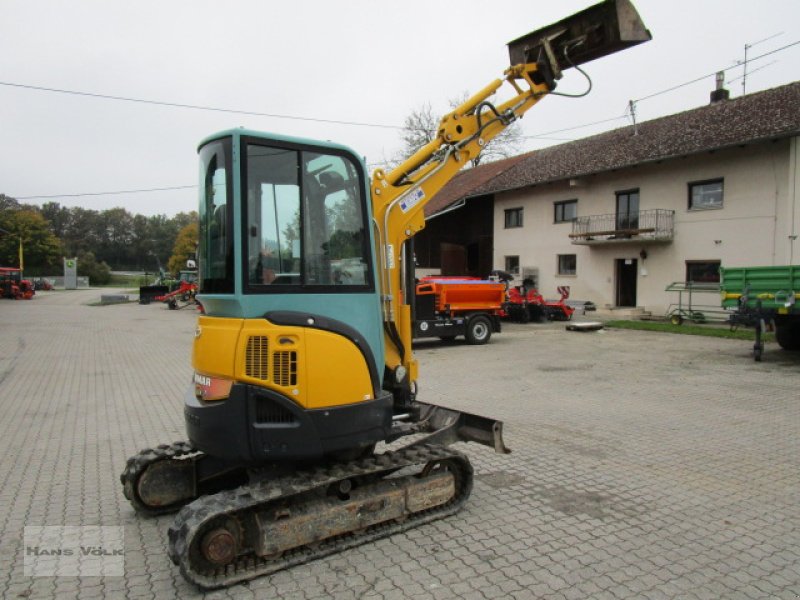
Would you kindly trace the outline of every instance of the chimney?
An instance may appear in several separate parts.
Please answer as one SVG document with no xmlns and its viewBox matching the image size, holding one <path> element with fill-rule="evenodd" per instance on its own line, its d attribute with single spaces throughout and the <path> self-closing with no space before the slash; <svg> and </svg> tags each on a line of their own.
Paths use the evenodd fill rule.
<svg viewBox="0 0 800 600">
<path fill-rule="evenodd" d="M 730 91 L 724 88 L 724 71 L 719 71 L 716 75 L 716 89 L 710 93 L 710 103 L 713 104 L 722 101 L 728 100 L 730 96 Z"/>
</svg>

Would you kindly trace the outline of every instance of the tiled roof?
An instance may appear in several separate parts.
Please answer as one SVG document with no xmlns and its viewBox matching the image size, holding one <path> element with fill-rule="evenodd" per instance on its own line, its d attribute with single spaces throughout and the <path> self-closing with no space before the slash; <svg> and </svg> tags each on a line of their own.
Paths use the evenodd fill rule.
<svg viewBox="0 0 800 600">
<path fill-rule="evenodd" d="M 673 115 L 639 123 L 635 136 L 633 125 L 571 142 L 538 150 L 515 157 L 480 166 L 463 173 L 448 184 L 429 204 L 436 207 L 425 213 L 432 214 L 465 197 L 482 195 L 618 169 L 640 164 L 760 141 L 800 135 L 800 81 L 784 86 L 708 105 Z"/>
<path fill-rule="evenodd" d="M 462 198 L 475 195 L 474 191 L 479 189 L 504 172 L 512 167 L 525 158 L 526 154 L 516 156 L 460 171 L 443 189 L 432 198 L 425 208 L 426 217 L 432 215 L 449 206 Z"/>
</svg>

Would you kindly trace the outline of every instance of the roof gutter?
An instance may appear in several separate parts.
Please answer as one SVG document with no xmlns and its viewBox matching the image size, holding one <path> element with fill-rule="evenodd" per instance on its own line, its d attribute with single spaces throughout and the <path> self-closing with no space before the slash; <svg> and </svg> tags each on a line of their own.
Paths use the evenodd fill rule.
<svg viewBox="0 0 800 600">
<path fill-rule="evenodd" d="M 425 218 L 426 221 L 429 221 L 433 219 L 448 213 L 452 212 L 461 208 L 465 206 L 467 197 L 462 198 L 446 208 L 432 215 Z"/>
</svg>

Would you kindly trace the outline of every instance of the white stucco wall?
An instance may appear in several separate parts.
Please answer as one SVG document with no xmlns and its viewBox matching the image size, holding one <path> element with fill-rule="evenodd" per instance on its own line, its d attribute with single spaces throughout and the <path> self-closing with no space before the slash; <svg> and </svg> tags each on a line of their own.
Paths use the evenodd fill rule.
<svg viewBox="0 0 800 600">
<path fill-rule="evenodd" d="M 800 161 L 797 138 L 750 145 L 661 162 L 582 178 L 574 182 L 565 181 L 497 194 L 495 198 L 494 268 L 504 268 L 504 256 L 519 255 L 521 267 L 538 267 L 540 291 L 547 297 L 555 297 L 557 285 L 571 285 L 572 298 L 594 301 L 598 306 L 615 305 L 615 259 L 631 258 L 638 260 L 637 304 L 656 314 L 664 312 L 677 297 L 664 291 L 671 282 L 685 280 L 687 260 L 720 260 L 723 266 L 786 264 L 792 258 L 800 263 L 800 241 L 794 242 L 793 255 L 790 236 L 800 232 L 800 212 L 797 189 L 800 184 Z M 616 192 L 637 188 L 640 194 L 640 210 L 661 209 L 674 210 L 674 237 L 671 243 L 611 243 L 589 246 L 572 244 L 569 235 L 572 231 L 572 223 L 554 223 L 554 202 L 578 199 L 578 216 L 613 214 L 616 209 Z M 724 208 L 698 211 L 688 209 L 688 183 L 717 178 L 724 178 Z M 557 275 L 558 254 L 576 254 L 578 271 L 574 277 Z M 524 207 L 523 228 L 504 229 L 504 209 Z M 718 296 L 700 299 L 718 305 Z M 644 261 L 639 257 L 642 249 L 648 254 Z"/>
</svg>

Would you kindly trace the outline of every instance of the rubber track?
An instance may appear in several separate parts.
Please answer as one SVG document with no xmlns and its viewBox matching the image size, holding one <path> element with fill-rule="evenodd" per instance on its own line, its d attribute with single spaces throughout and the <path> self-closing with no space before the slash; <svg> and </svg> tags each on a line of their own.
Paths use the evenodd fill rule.
<svg viewBox="0 0 800 600">
<path fill-rule="evenodd" d="M 454 514 L 463 506 L 470 494 L 473 483 L 473 469 L 466 455 L 442 446 L 412 445 L 394 452 L 389 452 L 352 462 L 310 469 L 271 481 L 248 485 L 200 498 L 181 509 L 169 531 L 169 556 L 187 580 L 205 590 L 216 589 L 279 571 L 407 530 L 422 524 Z M 222 515 L 261 510 L 271 503 L 352 477 L 373 476 L 446 459 L 458 467 L 456 497 L 443 505 L 410 515 L 402 522 L 392 521 L 372 526 L 357 533 L 347 533 L 315 544 L 286 551 L 277 559 L 265 559 L 252 554 L 240 557 L 234 563 L 212 571 L 201 572 L 194 570 L 190 560 L 190 549 L 196 535 L 201 534 L 204 524 Z"/>
<path fill-rule="evenodd" d="M 189 441 L 178 441 L 171 444 L 162 444 L 154 448 L 144 449 L 128 459 L 124 471 L 120 476 L 120 480 L 123 486 L 123 493 L 138 513 L 150 516 L 165 514 L 179 510 L 186 502 L 178 503 L 163 507 L 152 507 L 145 504 L 139 497 L 137 491 L 137 483 L 139 478 L 149 466 L 156 462 L 178 458 L 199 452 Z"/>
</svg>

